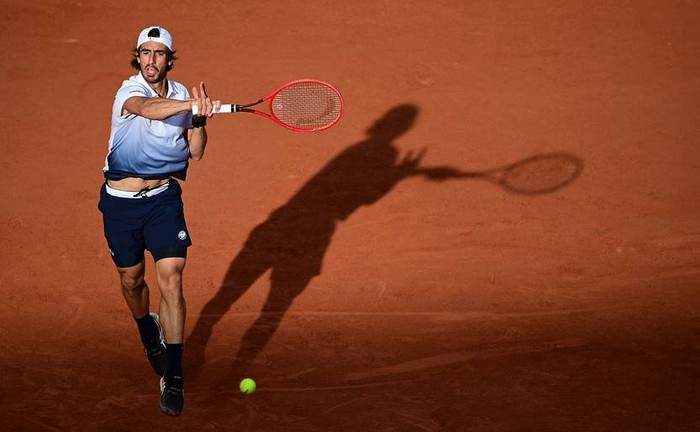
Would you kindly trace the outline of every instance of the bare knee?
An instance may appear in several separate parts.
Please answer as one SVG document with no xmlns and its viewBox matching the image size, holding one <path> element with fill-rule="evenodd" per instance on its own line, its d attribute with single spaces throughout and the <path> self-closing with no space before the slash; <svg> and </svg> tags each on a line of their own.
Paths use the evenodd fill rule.
<svg viewBox="0 0 700 432">
<path fill-rule="evenodd" d="M 123 269 L 119 269 L 121 288 L 124 294 L 129 297 L 139 296 L 147 287 L 144 278 L 143 266 L 135 266 L 135 267 Z"/>
<path fill-rule="evenodd" d="M 157 261 L 156 268 L 159 286 L 164 300 L 169 301 L 180 301 L 182 297 L 182 273 L 184 269 L 184 259 L 178 258 L 168 258 Z"/>
<path fill-rule="evenodd" d="M 163 296 L 170 298 L 179 297 L 182 293 L 182 275 L 177 273 L 170 274 L 159 276 L 159 285 Z"/>
<path fill-rule="evenodd" d="M 126 276 L 122 276 L 121 281 L 121 287 L 124 294 L 130 297 L 135 297 L 140 295 L 146 286 L 143 276 L 138 277 Z"/>
</svg>

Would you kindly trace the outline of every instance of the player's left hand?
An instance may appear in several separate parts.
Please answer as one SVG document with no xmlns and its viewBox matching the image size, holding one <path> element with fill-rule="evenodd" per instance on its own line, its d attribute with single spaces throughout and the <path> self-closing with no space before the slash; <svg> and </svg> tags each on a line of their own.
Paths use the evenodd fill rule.
<svg viewBox="0 0 700 432">
<path fill-rule="evenodd" d="M 203 81 L 199 83 L 199 87 L 192 87 L 192 103 L 197 106 L 197 114 L 201 116 L 212 117 L 214 113 L 220 109 L 221 105 L 221 100 L 213 100 L 208 96 L 204 82 Z"/>
</svg>

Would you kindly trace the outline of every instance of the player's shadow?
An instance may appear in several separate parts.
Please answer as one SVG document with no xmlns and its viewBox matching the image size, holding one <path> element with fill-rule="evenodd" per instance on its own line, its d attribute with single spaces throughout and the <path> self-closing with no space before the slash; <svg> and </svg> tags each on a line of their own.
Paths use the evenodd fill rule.
<svg viewBox="0 0 700 432">
<path fill-rule="evenodd" d="M 215 326 L 237 301 L 260 277 L 270 270 L 270 289 L 259 316 L 243 335 L 232 363 L 226 366 L 226 372 L 217 367 L 217 374 L 226 387 L 244 376 L 250 365 L 273 336 L 292 303 L 321 271 L 323 260 L 337 226 L 363 205 L 371 205 L 383 197 L 403 179 L 420 176 L 432 181 L 443 181 L 451 179 L 486 179 L 497 183 L 509 192 L 526 194 L 547 193 L 569 184 L 580 173 L 581 163 L 575 156 L 563 153 L 539 155 L 499 169 L 477 172 L 469 172 L 448 166 L 419 167 L 424 151 L 416 154 L 410 152 L 402 157 L 394 141 L 413 126 L 419 111 L 415 105 L 405 104 L 393 107 L 367 130 L 368 138 L 347 148 L 335 157 L 315 175 L 285 204 L 270 214 L 266 220 L 252 230 L 243 247 L 233 259 L 217 293 L 204 307 L 187 341 L 186 358 L 189 378 L 196 378 L 205 365 L 205 350 Z"/>
<path fill-rule="evenodd" d="M 335 157 L 315 175 L 285 204 L 276 210 L 250 233 L 242 249 L 232 260 L 218 292 L 204 307 L 187 341 L 188 376 L 196 377 L 205 364 L 205 349 L 214 327 L 244 293 L 266 272 L 270 271 L 270 291 L 259 316 L 243 335 L 227 379 L 234 379 L 243 375 L 251 363 L 262 350 L 274 334 L 292 303 L 321 271 L 323 260 L 339 221 L 343 221 L 363 205 L 371 205 L 383 197 L 403 179 L 415 175 L 423 175 L 416 170 L 423 155 L 410 153 L 401 158 L 394 141 L 413 126 L 419 111 L 417 105 L 403 104 L 392 108 L 368 129 L 368 139 L 350 146 Z"/>
</svg>

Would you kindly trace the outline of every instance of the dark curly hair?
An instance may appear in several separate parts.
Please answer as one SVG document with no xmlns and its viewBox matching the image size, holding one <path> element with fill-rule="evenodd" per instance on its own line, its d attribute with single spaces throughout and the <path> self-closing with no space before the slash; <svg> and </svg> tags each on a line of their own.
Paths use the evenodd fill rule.
<svg viewBox="0 0 700 432">
<path fill-rule="evenodd" d="M 167 60 L 168 62 L 166 68 L 166 72 L 170 71 L 174 66 L 174 61 L 179 58 L 175 55 L 176 51 L 171 51 L 166 48 L 167 56 Z M 138 62 L 139 50 L 140 49 L 136 48 L 132 51 L 131 67 L 137 70 L 140 70 L 140 63 Z"/>
</svg>

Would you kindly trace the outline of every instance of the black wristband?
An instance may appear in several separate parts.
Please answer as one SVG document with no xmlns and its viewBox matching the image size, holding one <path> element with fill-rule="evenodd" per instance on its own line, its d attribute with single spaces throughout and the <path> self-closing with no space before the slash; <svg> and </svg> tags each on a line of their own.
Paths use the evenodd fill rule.
<svg viewBox="0 0 700 432">
<path fill-rule="evenodd" d="M 206 126 L 207 121 L 207 117 L 205 116 L 197 115 L 193 115 L 192 120 L 192 124 L 193 128 L 198 128 Z"/>
</svg>

